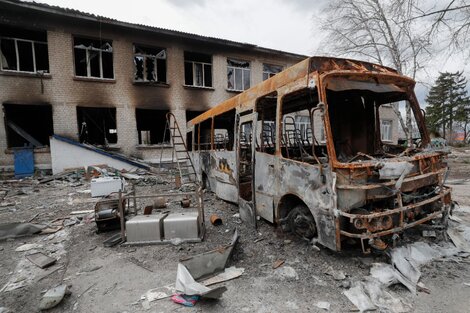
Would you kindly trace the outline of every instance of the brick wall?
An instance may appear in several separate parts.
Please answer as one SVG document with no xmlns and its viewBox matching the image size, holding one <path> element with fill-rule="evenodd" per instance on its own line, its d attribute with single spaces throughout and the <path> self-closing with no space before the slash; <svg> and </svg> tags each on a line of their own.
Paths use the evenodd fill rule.
<svg viewBox="0 0 470 313">
<path fill-rule="evenodd" d="M 143 33 L 128 33 L 116 30 L 108 26 L 100 30 L 97 25 L 83 25 L 79 27 L 76 24 L 52 21 L 36 21 L 47 30 L 50 73 L 43 78 L 44 93 L 41 93 L 41 79 L 33 74 L 30 75 L 0 72 L 0 103 L 31 104 L 52 104 L 54 133 L 74 139 L 78 139 L 77 106 L 100 107 L 116 107 L 116 112 L 118 141 L 116 146 L 123 153 L 150 159 L 160 158 L 161 149 L 159 147 L 143 149 L 138 149 L 138 135 L 136 125 L 135 108 L 170 110 L 174 113 L 184 134 L 186 130 L 185 109 L 203 111 L 237 94 L 226 90 L 227 84 L 226 58 L 230 57 L 251 61 L 251 86 L 262 81 L 262 62 L 289 66 L 300 60 L 293 58 L 288 59 L 279 55 L 262 55 L 244 51 L 232 51 L 225 47 L 208 46 L 203 43 L 187 42 L 170 38 L 161 38 Z M 74 68 L 73 35 L 86 36 L 98 39 L 100 31 L 103 38 L 112 40 L 113 52 L 114 80 L 85 79 L 75 77 Z M 134 84 L 133 43 L 167 48 L 167 78 L 168 86 L 145 86 Z M 184 50 L 213 55 L 213 89 L 197 89 L 184 87 Z M 7 147 L 4 120 L 0 118 L 0 166 L 12 166 L 14 157 L 7 151 Z M 50 164 L 49 153 L 36 152 L 36 164 Z"/>
</svg>

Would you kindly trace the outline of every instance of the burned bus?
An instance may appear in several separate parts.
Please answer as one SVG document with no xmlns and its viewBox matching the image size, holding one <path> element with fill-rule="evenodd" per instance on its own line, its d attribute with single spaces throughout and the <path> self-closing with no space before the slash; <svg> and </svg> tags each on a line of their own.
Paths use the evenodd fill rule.
<svg viewBox="0 0 470 313">
<path fill-rule="evenodd" d="M 357 60 L 320 57 L 311 57 L 293 66 L 201 114 L 187 123 L 187 143 L 196 171 L 204 185 L 222 199 L 239 204 L 241 220 L 256 227 L 257 219 L 261 218 L 301 237 L 313 240 L 333 250 L 340 251 L 345 242 L 356 241 L 366 253 L 371 247 L 383 249 L 405 230 L 420 224 L 445 222 L 452 205 L 449 188 L 444 185 L 447 168 L 445 161 L 446 152 L 433 146 L 425 124 L 424 116 L 414 93 L 415 81 L 390 68 Z M 408 105 L 414 118 L 413 139 L 403 144 L 383 139 L 383 132 L 388 130 L 380 122 L 380 113 L 393 108 L 397 119 L 401 112 L 400 105 Z"/>
</svg>

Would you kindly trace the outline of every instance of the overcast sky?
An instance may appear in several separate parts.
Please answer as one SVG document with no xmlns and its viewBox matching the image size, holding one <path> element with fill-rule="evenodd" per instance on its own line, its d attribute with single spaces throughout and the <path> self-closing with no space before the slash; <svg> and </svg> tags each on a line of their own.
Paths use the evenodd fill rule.
<svg viewBox="0 0 470 313">
<path fill-rule="evenodd" d="M 35 0 L 39 2 L 65 7 L 133 23 L 137 23 L 192 33 L 254 44 L 265 47 L 296 53 L 308 55 L 316 55 L 322 37 L 319 28 L 318 18 L 324 5 L 328 4 L 328 0 L 234 0 L 230 1 L 212 0 L 135 0 L 131 1 L 95 0 Z M 460 56 L 449 58 L 438 56 L 427 66 L 427 71 L 417 78 L 432 85 L 439 71 L 451 71 L 464 70 L 468 79 L 470 79 L 470 63 Z M 427 86 L 418 86 L 416 92 L 422 104 L 427 93 Z"/>
</svg>

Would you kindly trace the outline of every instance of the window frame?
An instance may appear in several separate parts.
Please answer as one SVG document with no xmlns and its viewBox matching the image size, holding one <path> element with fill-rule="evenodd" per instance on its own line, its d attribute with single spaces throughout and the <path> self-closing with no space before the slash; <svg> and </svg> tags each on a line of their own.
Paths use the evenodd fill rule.
<svg viewBox="0 0 470 313">
<path fill-rule="evenodd" d="M 251 88 L 251 62 L 249 61 L 242 60 L 230 58 L 227 58 L 227 90 L 231 91 L 242 92 Z M 236 82 L 236 72 L 237 68 L 241 70 L 242 75 L 241 79 L 242 89 L 237 89 Z M 229 82 L 228 73 L 231 68 L 233 71 L 233 88 L 229 88 Z M 235 62 L 244 63 L 248 63 L 248 67 L 244 67 L 231 65 L 229 63 L 230 61 Z M 247 71 L 249 76 L 248 79 L 249 84 L 248 88 L 244 89 L 245 73 Z"/>
<path fill-rule="evenodd" d="M 381 141 L 384 142 L 392 142 L 393 140 L 393 136 L 392 132 L 393 120 L 389 119 L 380 119 L 380 133 Z M 388 132 L 389 138 L 386 138 L 385 136 L 384 127 L 388 127 Z M 389 123 L 387 126 L 386 123 Z"/>
<path fill-rule="evenodd" d="M 283 71 L 284 70 L 284 66 L 280 65 L 267 63 L 263 63 L 262 80 L 264 81 L 270 78 Z M 265 70 L 265 66 L 274 67 L 278 67 L 280 70 L 277 72 L 273 72 L 268 70 L 268 71 Z M 265 78 L 265 73 L 267 76 L 267 78 Z"/>
<path fill-rule="evenodd" d="M 135 69 L 133 80 L 134 83 L 151 83 L 166 84 L 168 83 L 167 76 L 168 63 L 167 60 L 167 49 L 160 47 L 152 47 L 138 44 L 134 43 L 133 46 L 133 55 L 134 71 Z M 135 57 L 142 57 L 144 61 L 143 66 L 143 80 L 136 80 L 136 73 L 137 69 L 135 61 Z M 142 53 L 136 51 L 136 47 L 148 48 L 153 49 L 161 49 L 161 51 L 164 51 L 165 57 L 158 57 L 158 53 L 157 55 Z M 154 68 L 155 80 L 148 80 L 147 77 L 147 65 L 146 67 L 147 58 L 152 58 L 154 62 Z M 165 75 L 164 80 L 160 80 L 158 76 L 158 59 L 165 60 Z"/>
<path fill-rule="evenodd" d="M 74 60 L 74 77 L 84 79 L 112 80 L 115 80 L 114 55 L 114 49 L 112 45 L 113 41 L 108 39 L 87 37 L 88 36 L 72 35 L 72 49 Z M 101 48 L 97 48 L 93 47 L 89 48 L 76 47 L 75 39 L 80 39 L 102 41 L 106 41 L 111 46 L 111 51 L 105 51 Z M 76 52 L 75 54 L 76 49 L 85 50 L 85 55 L 87 62 L 87 67 L 86 65 L 87 72 L 87 76 L 77 75 L 76 58 Z M 111 53 L 112 60 L 111 62 L 113 77 L 111 78 L 103 77 L 103 54 L 102 56 L 103 51 L 107 53 Z M 99 61 L 100 77 L 94 76 L 91 75 L 90 51 L 99 51 Z"/>
<path fill-rule="evenodd" d="M 38 73 L 36 61 L 36 51 L 35 44 L 42 44 L 46 45 L 47 50 L 47 54 L 49 55 L 48 46 L 48 42 L 44 41 L 25 39 L 13 37 L 4 37 L 0 36 L 0 46 L 2 40 L 13 40 L 15 49 L 16 63 L 16 70 L 8 69 L 3 69 L 3 62 L 1 57 L 0 60 L 0 69 L 5 72 L 22 73 Z M 30 43 L 31 44 L 33 67 L 33 71 L 24 71 L 20 69 L 20 62 L 18 45 L 18 41 Z M 39 70 L 44 72 L 45 74 L 50 72 L 49 60 L 47 60 L 48 66 L 48 70 Z"/>
<path fill-rule="evenodd" d="M 198 61 L 184 60 L 185 65 L 186 63 L 191 64 L 193 85 L 191 85 L 186 82 L 186 79 L 184 84 L 185 86 L 203 88 L 213 88 L 213 81 L 212 76 L 213 78 L 212 67 L 212 63 L 202 62 Z M 196 64 L 200 64 L 202 68 L 202 85 L 197 85 L 196 82 L 196 76 L 197 78 L 196 71 Z M 210 67 L 211 77 L 211 82 L 210 86 L 206 86 L 205 83 L 206 74 L 205 71 L 205 67 L 206 65 Z"/>
</svg>

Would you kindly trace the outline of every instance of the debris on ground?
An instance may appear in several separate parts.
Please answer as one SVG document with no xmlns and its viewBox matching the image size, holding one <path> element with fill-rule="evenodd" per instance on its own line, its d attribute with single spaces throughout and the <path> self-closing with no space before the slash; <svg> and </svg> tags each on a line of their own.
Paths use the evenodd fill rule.
<svg viewBox="0 0 470 313">
<path fill-rule="evenodd" d="M 325 301 L 319 301 L 314 305 L 317 307 L 321 309 L 325 309 L 323 310 L 329 311 L 330 307 L 330 303 Z"/>
<path fill-rule="evenodd" d="M 278 259 L 273 263 L 272 267 L 273 269 L 277 269 L 279 267 L 284 264 L 285 260 Z"/>
<path fill-rule="evenodd" d="M 210 220 L 211 224 L 215 226 L 219 226 L 223 224 L 222 221 L 222 220 L 217 214 L 213 214 L 210 216 Z"/>
<path fill-rule="evenodd" d="M 42 244 L 30 243 L 28 244 L 24 244 L 20 246 L 15 249 L 16 252 L 22 252 L 29 251 L 29 250 L 42 248 Z"/>
<path fill-rule="evenodd" d="M 26 258 L 34 264 L 41 268 L 45 268 L 50 266 L 56 263 L 57 259 L 47 256 L 41 252 L 36 252 L 38 253 L 33 253 L 26 256 Z"/>
<path fill-rule="evenodd" d="M 334 280 L 338 280 L 338 281 L 346 279 L 346 275 L 340 270 L 336 270 L 329 266 L 325 272 L 325 274 L 326 274 L 333 277 Z"/>
<path fill-rule="evenodd" d="M 180 294 L 176 294 L 171 297 L 171 300 L 176 303 L 181 304 L 188 307 L 192 307 L 199 301 L 201 297 L 197 295 L 188 295 Z"/>
<path fill-rule="evenodd" d="M 67 285 L 63 284 L 48 290 L 43 296 L 39 305 L 39 309 L 41 310 L 45 310 L 50 309 L 58 305 L 63 299 L 66 294 L 67 290 Z"/>
</svg>

